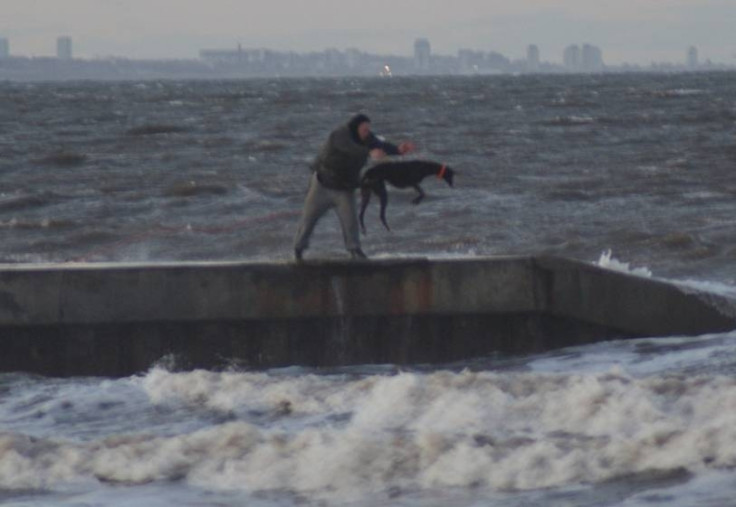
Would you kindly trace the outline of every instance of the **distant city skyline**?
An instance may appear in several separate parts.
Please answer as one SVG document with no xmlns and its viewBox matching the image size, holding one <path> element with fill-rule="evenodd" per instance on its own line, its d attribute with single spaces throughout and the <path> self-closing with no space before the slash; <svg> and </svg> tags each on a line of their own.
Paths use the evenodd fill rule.
<svg viewBox="0 0 736 507">
<path fill-rule="evenodd" d="M 186 79 L 213 78 L 379 76 L 386 78 L 404 76 L 464 76 L 514 74 L 543 74 L 647 72 L 667 73 L 735 70 L 736 66 L 699 61 L 697 47 L 691 46 L 687 51 L 684 61 L 648 65 L 606 65 L 603 52 L 599 47 L 589 44 L 571 44 L 564 49 L 562 64 L 541 61 L 539 47 L 534 44 L 528 45 L 524 59 L 511 59 L 498 52 L 461 49 L 455 56 L 433 54 L 431 42 L 424 37 L 414 41 L 414 54 L 410 56 L 374 54 L 354 49 L 342 51 L 335 49 L 303 53 L 262 48 L 245 48 L 239 45 L 235 48 L 202 49 L 198 58 L 176 59 L 74 58 L 73 38 L 61 35 L 57 40 L 57 54 L 53 57 L 21 57 L 8 55 L 8 40 L 0 37 L 0 80 L 139 79 L 179 78 Z"/>
<path fill-rule="evenodd" d="M 538 46 L 541 60 L 561 64 L 563 52 L 569 44 L 590 44 L 604 49 L 607 64 L 618 65 L 625 63 L 648 65 L 653 62 L 683 62 L 689 47 L 697 47 L 700 60 L 731 65 L 736 63 L 736 38 L 732 35 L 736 12 L 734 0 L 625 0 L 603 4 L 579 0 L 520 0 L 512 3 L 500 0 L 374 0 L 370 3 L 332 0 L 249 0 L 36 0 L 3 0 L 0 10 L 0 37 L 10 40 L 10 53 L 19 56 L 54 56 L 56 38 L 69 35 L 74 41 L 74 57 L 93 58 L 113 56 L 137 59 L 196 58 L 200 49 L 242 46 L 303 53 L 334 48 L 342 51 L 353 48 L 376 54 L 413 55 L 415 39 L 428 38 L 436 55 L 457 55 L 461 49 L 501 52 L 513 59 L 524 59 L 529 45 Z"/>
<path fill-rule="evenodd" d="M 607 66 L 600 47 L 586 43 L 571 43 L 566 46 L 557 59 L 554 54 L 547 58 L 542 57 L 543 51 L 537 44 L 527 44 L 524 50 L 524 56 L 520 58 L 510 58 L 509 61 L 526 62 L 530 65 L 529 69 L 537 69 L 541 64 L 558 65 L 573 70 L 597 71 Z M 0 34 L 0 58 L 14 57 L 31 58 L 46 58 L 53 57 L 64 60 L 75 58 L 91 60 L 117 58 L 129 58 L 123 55 L 100 55 L 93 57 L 78 56 L 75 51 L 73 37 L 66 35 L 55 37 L 55 53 L 46 55 L 23 55 L 12 52 L 10 40 Z M 461 48 L 454 54 L 438 54 L 432 51 L 431 41 L 423 36 L 413 41 L 413 55 L 405 55 L 400 52 L 383 54 L 388 57 L 412 57 L 421 63 L 418 68 L 427 71 L 430 67 L 430 59 L 439 57 L 462 58 L 469 52 L 484 54 L 491 53 L 508 56 L 496 51 L 481 51 L 468 48 Z M 328 47 L 320 50 L 301 52 L 293 50 L 280 50 L 264 47 L 243 48 L 242 44 L 238 44 L 236 48 L 200 48 L 196 54 L 183 57 L 170 58 L 180 60 L 196 60 L 209 53 L 241 51 L 269 51 L 302 54 L 336 51 L 341 53 L 353 51 L 364 52 L 361 48 L 350 48 L 343 50 Z M 691 45 L 684 49 L 682 53 L 672 61 L 651 61 L 649 65 L 665 64 L 695 67 L 702 63 L 699 59 L 699 48 Z M 624 62 L 620 64 L 608 64 L 614 67 L 631 65 L 642 66 L 634 63 Z M 169 58 L 138 58 L 138 60 L 165 60 Z M 736 66 L 736 58 L 733 63 L 727 62 L 718 65 Z M 708 64 L 717 63 L 708 59 Z"/>
</svg>

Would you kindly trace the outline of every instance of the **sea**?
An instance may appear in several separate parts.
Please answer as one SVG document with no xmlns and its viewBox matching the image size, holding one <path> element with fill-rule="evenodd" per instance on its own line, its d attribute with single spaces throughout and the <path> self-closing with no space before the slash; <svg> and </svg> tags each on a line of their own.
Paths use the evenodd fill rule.
<svg viewBox="0 0 736 507">
<path fill-rule="evenodd" d="M 380 224 L 376 200 L 368 208 L 363 248 L 370 258 L 423 257 L 437 259 L 508 255 L 554 255 L 730 296 L 736 295 L 736 72 L 703 73 L 360 78 L 0 82 L 0 264 L 199 261 L 292 262 L 292 242 L 310 176 L 309 166 L 330 131 L 360 111 L 371 117 L 374 131 L 391 142 L 414 141 L 418 150 L 405 158 L 441 161 L 456 171 L 453 188 L 433 177 L 422 182 L 427 198 L 414 206 L 415 190 L 389 189 L 388 231 Z M 181 371 L 164 358 L 149 370 L 127 378 L 52 378 L 18 372 L 0 374 L 0 504 L 11 506 L 187 506 L 322 507 L 736 506 L 736 331 L 718 334 L 615 340 L 528 356 L 494 356 L 441 365 L 365 365 L 327 369 L 294 367 L 272 370 Z M 331 212 L 318 225 L 305 259 L 346 259 L 338 220 Z"/>
</svg>

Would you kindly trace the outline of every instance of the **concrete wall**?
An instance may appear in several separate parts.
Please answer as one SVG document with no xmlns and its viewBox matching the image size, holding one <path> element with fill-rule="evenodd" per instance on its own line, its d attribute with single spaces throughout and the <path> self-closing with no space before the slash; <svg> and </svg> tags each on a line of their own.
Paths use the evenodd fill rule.
<svg viewBox="0 0 736 507">
<path fill-rule="evenodd" d="M 664 336 L 725 331 L 736 327 L 736 306 L 728 299 L 562 259 L 511 257 L 432 261 L 425 259 L 380 260 L 367 262 L 249 263 L 187 263 L 167 264 L 9 265 L 0 267 L 0 371 L 28 371 L 51 375 L 127 375 L 145 370 L 164 357 L 172 357 L 181 368 L 236 366 L 258 368 L 293 365 L 322 366 L 374 363 L 440 363 L 499 353 L 524 354 L 615 337 Z"/>
</svg>

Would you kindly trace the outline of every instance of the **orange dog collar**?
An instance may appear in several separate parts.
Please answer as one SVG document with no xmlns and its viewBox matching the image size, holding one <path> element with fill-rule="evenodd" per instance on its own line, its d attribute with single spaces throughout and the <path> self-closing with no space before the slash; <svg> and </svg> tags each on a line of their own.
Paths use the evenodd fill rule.
<svg viewBox="0 0 736 507">
<path fill-rule="evenodd" d="M 447 166 L 443 164 L 441 167 L 440 171 L 438 172 L 437 177 L 438 179 L 442 179 L 444 176 L 446 172 L 447 168 Z"/>
</svg>

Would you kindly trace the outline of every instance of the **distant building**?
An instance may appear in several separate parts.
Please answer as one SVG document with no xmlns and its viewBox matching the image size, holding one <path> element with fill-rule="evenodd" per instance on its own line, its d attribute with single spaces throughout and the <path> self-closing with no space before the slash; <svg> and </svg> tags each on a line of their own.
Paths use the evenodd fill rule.
<svg viewBox="0 0 736 507">
<path fill-rule="evenodd" d="M 241 47 L 239 45 L 237 50 L 228 49 L 206 49 L 200 50 L 200 58 L 211 62 L 230 63 L 236 63 L 242 61 L 246 57 Z"/>
<path fill-rule="evenodd" d="M 603 70 L 604 66 L 602 56 L 602 51 L 598 47 L 588 44 L 584 44 L 582 49 L 581 62 L 582 70 L 589 72 L 597 72 Z"/>
<path fill-rule="evenodd" d="M 72 41 L 71 37 L 66 36 L 62 36 L 57 38 L 57 58 L 61 60 L 70 60 L 73 58 L 72 47 Z"/>
<path fill-rule="evenodd" d="M 358 69 L 361 65 L 362 61 L 364 57 L 363 53 L 359 50 L 354 48 L 349 48 L 351 49 L 346 50 L 346 64 L 349 69 Z"/>
<path fill-rule="evenodd" d="M 582 49 L 577 45 L 570 45 L 564 50 L 563 57 L 563 63 L 566 70 L 574 72 L 598 72 L 604 70 L 604 65 L 602 55 L 602 51 L 598 47 L 588 44 L 583 44 Z"/>
<path fill-rule="evenodd" d="M 576 71 L 580 70 L 581 66 L 581 58 L 580 49 L 578 45 L 571 45 L 564 49 L 563 58 L 563 64 L 566 69 L 570 71 Z"/>
<path fill-rule="evenodd" d="M 693 68 L 697 68 L 699 64 L 698 49 L 694 46 L 689 46 L 687 53 L 687 66 L 692 69 Z"/>
<path fill-rule="evenodd" d="M 420 38 L 415 40 L 414 49 L 414 62 L 416 71 L 425 72 L 430 70 L 431 52 L 431 48 L 429 40 L 425 38 Z"/>
<path fill-rule="evenodd" d="M 539 49 L 537 45 L 532 44 L 527 47 L 527 56 L 526 63 L 528 71 L 533 72 L 538 71 L 540 66 L 540 53 Z"/>
<path fill-rule="evenodd" d="M 483 54 L 479 52 L 466 49 L 460 49 L 457 56 L 459 64 L 460 72 L 466 74 L 479 72 L 482 60 L 483 60 Z"/>
<path fill-rule="evenodd" d="M 9 42 L 7 38 L 0 38 L 0 59 L 7 58 L 9 58 L 10 54 L 9 46 Z"/>
<path fill-rule="evenodd" d="M 455 60 L 453 68 L 455 72 L 459 72 L 462 74 L 494 74 L 506 72 L 512 70 L 512 65 L 509 59 L 497 52 L 486 52 L 467 49 L 460 49 Z M 446 70 L 451 68 L 448 61 L 444 67 L 436 59 L 432 64 L 437 68 Z"/>
</svg>

